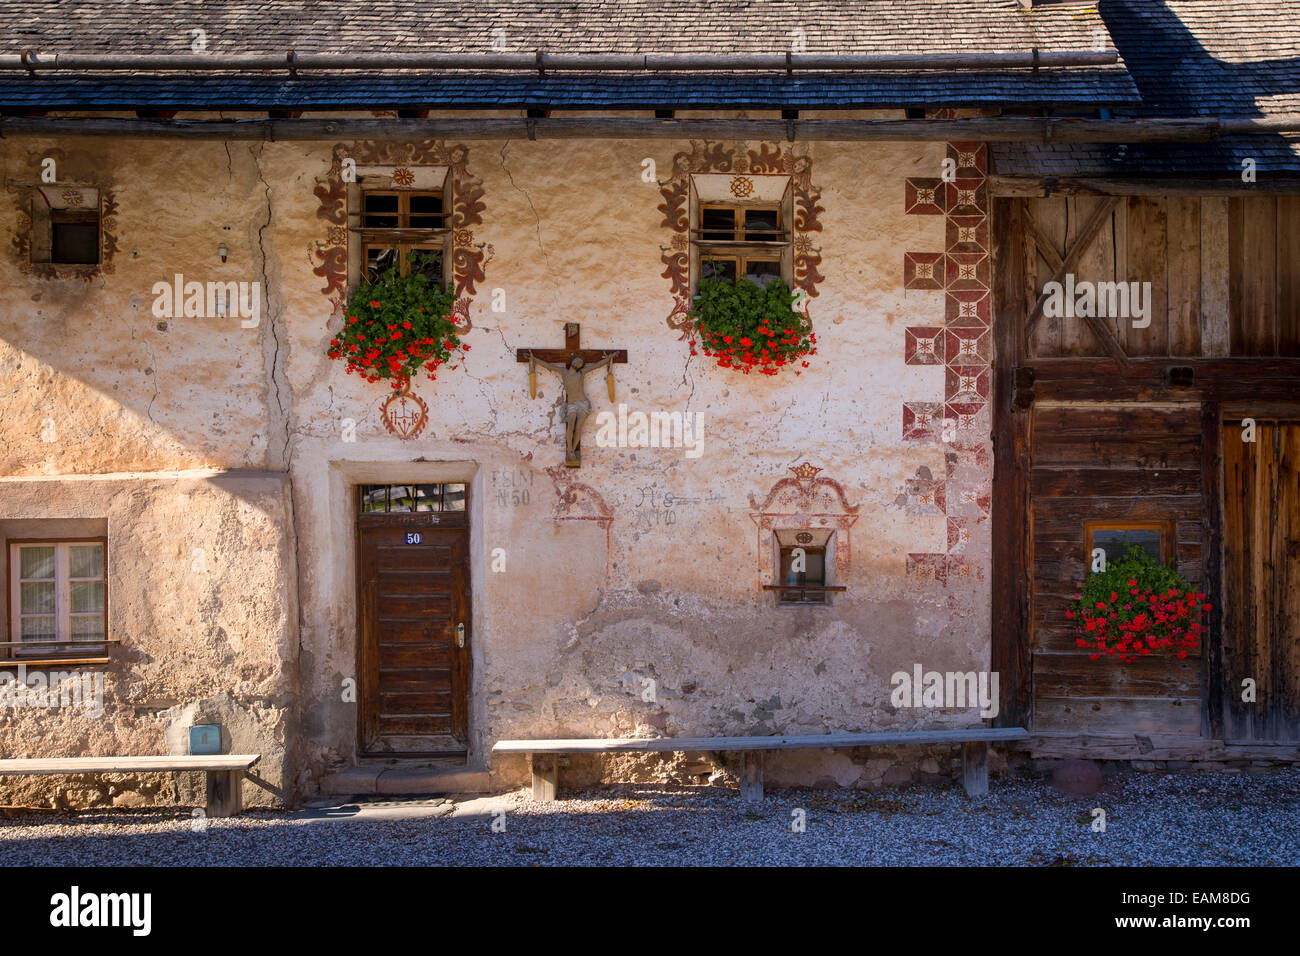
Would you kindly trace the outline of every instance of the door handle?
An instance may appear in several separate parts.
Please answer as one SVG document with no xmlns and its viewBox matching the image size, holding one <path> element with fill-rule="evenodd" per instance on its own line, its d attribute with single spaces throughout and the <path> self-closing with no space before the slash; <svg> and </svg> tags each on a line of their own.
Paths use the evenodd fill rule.
<svg viewBox="0 0 1300 956">
<path fill-rule="evenodd" d="M 463 648 L 465 645 L 465 626 L 463 622 L 457 624 L 456 631 L 456 642 L 458 648 Z"/>
</svg>

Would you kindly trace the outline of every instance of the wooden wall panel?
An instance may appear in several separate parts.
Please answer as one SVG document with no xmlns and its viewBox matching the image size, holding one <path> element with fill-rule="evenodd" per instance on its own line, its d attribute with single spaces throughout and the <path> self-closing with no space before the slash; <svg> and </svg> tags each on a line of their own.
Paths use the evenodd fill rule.
<svg viewBox="0 0 1300 956">
<path fill-rule="evenodd" d="M 1279 196 L 1277 200 L 1277 292 L 1278 356 L 1300 357 L 1300 196 Z"/>
<path fill-rule="evenodd" d="M 1200 303 L 1201 264 L 1200 233 L 1200 199 L 1195 197 L 1169 197 L 1167 201 L 1167 291 L 1168 355 L 1198 356 L 1202 353 Z"/>
<path fill-rule="evenodd" d="M 1063 614 L 1088 572 L 1084 525 L 1089 520 L 1166 520 L 1174 522 L 1175 559 L 1179 572 L 1195 583 L 1202 577 L 1202 477 L 1199 454 L 1202 427 L 1200 406 L 1113 406 L 1074 404 L 1034 408 L 1031 470 L 1031 609 L 1034 731 L 1050 731 L 1197 734 L 1201 728 L 1202 660 L 1167 658 L 1124 665 L 1113 660 L 1093 662 L 1078 644 Z"/>
<path fill-rule="evenodd" d="M 1229 286 L 1231 326 L 1230 341 L 1231 354 L 1235 356 L 1270 356 L 1276 354 L 1277 262 L 1277 201 L 1273 196 L 1235 198 L 1229 199 Z"/>
<path fill-rule="evenodd" d="M 1150 283 L 1151 300 L 1150 304 L 1151 324 L 1145 329 L 1134 328 L 1131 320 L 1119 322 L 1123 335 L 1119 340 L 1129 356 L 1161 356 L 1169 354 L 1167 251 L 1168 236 L 1166 203 L 1163 199 L 1150 197 L 1130 197 L 1127 201 L 1128 223 L 1127 282 Z"/>
<path fill-rule="evenodd" d="M 1238 423 L 1225 423 L 1223 447 L 1225 477 L 1224 540 L 1224 624 L 1223 655 L 1225 730 L 1227 738 L 1275 741 L 1300 740 L 1300 424 L 1258 421 L 1254 443 L 1242 442 Z M 1242 680 L 1253 678 L 1258 699 L 1253 703 L 1241 701 Z"/>
<path fill-rule="evenodd" d="M 1152 324 L 1144 329 L 1133 328 L 1131 319 L 1107 318 L 1122 347 L 1132 357 L 1300 356 L 1300 196 L 1241 196 L 1235 197 L 1147 196 L 1126 198 L 1074 268 L 1077 281 L 1151 282 Z M 1059 196 L 1025 201 L 1027 210 L 1058 256 L 1064 257 L 1101 197 Z M 1104 350 L 1083 320 L 1042 317 L 1028 349 L 1031 358 L 1105 356 Z M 1051 277 L 1054 269 L 1027 238 L 1028 276 L 1035 296 Z"/>
</svg>

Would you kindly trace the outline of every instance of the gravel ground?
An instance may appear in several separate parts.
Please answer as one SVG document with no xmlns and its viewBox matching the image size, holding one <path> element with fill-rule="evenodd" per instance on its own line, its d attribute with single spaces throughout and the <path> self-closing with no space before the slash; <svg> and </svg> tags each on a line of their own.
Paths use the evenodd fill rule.
<svg viewBox="0 0 1300 956">
<path fill-rule="evenodd" d="M 995 779 L 990 796 L 973 802 L 958 788 L 916 787 L 882 792 L 790 790 L 770 791 L 762 805 L 743 804 L 734 790 L 634 784 L 565 793 L 565 800 L 536 804 L 523 791 L 482 798 L 455 798 L 455 808 L 425 799 L 403 810 L 401 801 L 323 811 L 250 811 L 240 818 L 209 821 L 197 832 L 189 811 L 116 809 L 56 815 L 38 813 L 0 821 L 0 865 L 553 865 L 1032 865 L 1065 866 L 1146 865 L 1300 865 L 1300 768 L 1257 774 L 1128 774 L 1111 781 L 1101 795 L 1088 798 L 1064 797 L 1037 780 Z M 1106 832 L 1092 831 L 1092 807 L 1106 809 Z M 806 812 L 806 832 L 791 831 L 796 808 Z"/>
</svg>

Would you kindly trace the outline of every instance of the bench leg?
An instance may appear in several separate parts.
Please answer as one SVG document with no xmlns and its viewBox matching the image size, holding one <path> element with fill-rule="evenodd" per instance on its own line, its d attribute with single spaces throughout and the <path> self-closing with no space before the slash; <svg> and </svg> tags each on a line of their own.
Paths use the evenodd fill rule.
<svg viewBox="0 0 1300 956">
<path fill-rule="evenodd" d="M 742 772 L 740 784 L 741 800 L 749 802 L 762 802 L 764 796 L 763 787 L 763 751 L 743 751 L 742 756 Z"/>
<path fill-rule="evenodd" d="M 530 754 L 533 799 L 539 802 L 553 802 L 557 799 L 558 779 L 558 755 L 550 754 Z"/>
<path fill-rule="evenodd" d="M 970 742 L 962 744 L 963 781 L 966 794 L 971 797 L 988 795 L 988 744 L 984 742 Z"/>
<path fill-rule="evenodd" d="M 230 817 L 239 815 L 242 810 L 242 769 L 233 771 L 206 771 L 206 815 L 210 818 Z"/>
</svg>

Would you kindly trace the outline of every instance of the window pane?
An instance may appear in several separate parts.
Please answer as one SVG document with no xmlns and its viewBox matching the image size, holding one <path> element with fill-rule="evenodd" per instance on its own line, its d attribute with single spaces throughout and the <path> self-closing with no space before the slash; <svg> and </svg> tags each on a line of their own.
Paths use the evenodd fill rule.
<svg viewBox="0 0 1300 956">
<path fill-rule="evenodd" d="M 400 485 L 402 486 L 389 486 L 389 512 L 408 512 L 414 510 L 414 486 Z"/>
<path fill-rule="evenodd" d="M 781 265 L 779 260 L 759 260 L 751 259 L 746 261 L 746 267 L 745 278 L 757 285 L 765 286 L 771 282 L 781 278 Z"/>
<path fill-rule="evenodd" d="M 55 610 L 55 585 L 53 581 L 45 582 L 25 583 L 21 584 L 21 597 L 20 614 L 52 614 Z"/>
<path fill-rule="evenodd" d="M 1142 549 L 1156 562 L 1162 562 L 1161 545 L 1161 532 L 1157 527 L 1146 529 L 1093 529 L 1093 549 L 1101 548 L 1105 551 L 1107 565 L 1124 557 L 1130 546 L 1135 545 Z"/>
<path fill-rule="evenodd" d="M 736 210 L 711 208 L 701 208 L 701 238 L 708 240 L 735 240 L 736 220 Z"/>
<path fill-rule="evenodd" d="M 442 197 L 438 195 L 412 194 L 409 198 L 409 226 L 413 228 L 442 228 L 445 223 L 443 214 Z"/>
<path fill-rule="evenodd" d="M 734 281 L 736 277 L 737 260 L 715 259 L 710 258 L 701 260 L 701 279 L 724 279 L 728 281 Z"/>
<path fill-rule="evenodd" d="M 70 569 L 70 578 L 102 578 L 104 573 L 103 566 L 103 545 L 93 545 L 74 545 L 69 547 Z"/>
<path fill-rule="evenodd" d="M 22 617 L 21 622 L 21 640 L 26 641 L 55 640 L 55 616 L 40 616 L 38 617 Z"/>
<path fill-rule="evenodd" d="M 104 609 L 104 583 L 97 581 L 75 581 L 70 583 L 70 611 L 75 614 L 84 613 L 102 613 Z"/>
<path fill-rule="evenodd" d="M 416 492 L 416 511 L 440 511 L 441 486 L 436 484 L 418 486 Z"/>
<path fill-rule="evenodd" d="M 778 210 L 749 209 L 745 211 L 745 236 L 747 240 L 769 241 L 779 238 L 778 229 Z"/>
<path fill-rule="evenodd" d="M 466 486 L 462 484 L 445 484 L 443 488 L 443 511 L 464 511 L 466 503 Z"/>
<path fill-rule="evenodd" d="M 383 195 L 365 194 L 364 201 L 363 228 L 397 228 L 399 224 L 399 197 L 395 195 Z"/>
<path fill-rule="evenodd" d="M 55 575 L 54 546 L 20 547 L 20 577 L 24 579 L 53 579 Z"/>
<path fill-rule="evenodd" d="M 410 269 L 413 274 L 423 274 L 431 284 L 441 287 L 443 283 L 443 249 L 430 247 L 416 247 L 413 251 L 413 260 L 410 264 Z"/>
<path fill-rule="evenodd" d="M 366 277 L 369 282 L 376 282 L 384 273 L 398 265 L 398 254 L 396 248 L 382 248 L 368 247 L 366 251 Z"/>
<path fill-rule="evenodd" d="M 387 502 L 388 486 L 362 486 L 362 503 L 361 508 L 362 512 L 385 512 L 387 508 Z"/>
<path fill-rule="evenodd" d="M 56 223 L 52 224 L 52 244 L 51 259 L 52 263 L 73 264 L 96 264 L 99 260 L 99 228 L 97 222 Z"/>
<path fill-rule="evenodd" d="M 804 547 L 804 562 L 805 570 L 801 572 L 793 570 L 793 548 L 781 548 L 781 578 L 777 583 L 794 586 L 804 585 L 821 586 L 825 584 L 825 549 L 817 547 Z M 779 601 L 786 603 L 824 603 L 826 599 L 825 592 L 808 592 L 802 593 L 790 591 L 788 592 L 777 592 Z"/>
<path fill-rule="evenodd" d="M 72 640 L 88 641 L 95 640 L 101 641 L 105 639 L 104 628 L 104 620 L 102 614 L 94 615 L 71 616 L 71 636 Z"/>
</svg>

